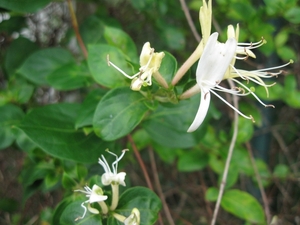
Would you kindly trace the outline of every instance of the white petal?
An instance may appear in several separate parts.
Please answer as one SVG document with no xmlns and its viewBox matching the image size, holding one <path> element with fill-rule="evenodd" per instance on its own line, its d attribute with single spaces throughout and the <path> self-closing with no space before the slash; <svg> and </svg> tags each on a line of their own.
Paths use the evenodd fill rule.
<svg viewBox="0 0 300 225">
<path fill-rule="evenodd" d="M 125 182 L 125 178 L 126 174 L 125 172 L 121 172 L 117 174 L 118 183 L 122 185 L 122 186 L 126 186 Z"/>
<path fill-rule="evenodd" d="M 101 177 L 102 184 L 106 186 L 111 184 L 113 175 L 112 173 L 104 173 Z"/>
<path fill-rule="evenodd" d="M 108 197 L 104 195 L 103 196 L 103 192 L 102 190 L 99 186 L 95 185 L 93 185 L 92 192 L 89 199 L 89 203 L 99 202 L 101 201 L 105 201 Z"/>
<path fill-rule="evenodd" d="M 210 83 L 212 87 L 214 85 L 222 80 L 229 65 L 235 54 L 237 43 L 235 39 L 233 38 L 228 39 L 225 44 L 219 43 L 217 42 L 218 34 L 219 33 L 215 32 L 209 38 L 202 55 L 199 61 L 197 69 L 196 74 L 197 83 L 201 86 L 203 85 L 202 81 L 205 81 L 205 84 Z"/>
<path fill-rule="evenodd" d="M 202 88 L 201 91 L 200 105 L 197 112 L 196 116 L 193 122 L 187 131 L 188 132 L 192 132 L 196 130 L 202 123 L 205 118 L 209 107 L 211 96 L 209 89 Z"/>
</svg>

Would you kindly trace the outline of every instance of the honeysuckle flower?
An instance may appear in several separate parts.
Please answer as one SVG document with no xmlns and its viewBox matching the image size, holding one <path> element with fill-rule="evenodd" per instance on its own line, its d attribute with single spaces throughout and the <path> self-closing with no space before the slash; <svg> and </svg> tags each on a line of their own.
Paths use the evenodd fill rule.
<svg viewBox="0 0 300 225">
<path fill-rule="evenodd" d="M 140 90 L 142 86 L 151 86 L 152 84 L 152 76 L 156 77 L 155 78 L 163 87 L 168 88 L 168 86 L 166 82 L 161 76 L 158 72 L 159 69 L 163 58 L 165 54 L 163 53 L 165 52 L 160 52 L 158 53 L 154 52 L 154 48 L 151 48 L 150 43 L 146 42 L 143 47 L 140 56 L 140 65 L 139 72 L 131 76 L 126 73 L 110 61 L 109 60 L 109 56 L 107 59 L 108 65 L 111 65 L 125 76 L 130 79 L 132 79 L 131 85 L 131 89 L 135 91 L 139 91 Z"/>
<path fill-rule="evenodd" d="M 253 91 L 253 88 L 248 87 L 236 78 L 240 78 L 247 81 L 251 81 L 264 87 L 269 95 L 267 88 L 275 84 L 266 85 L 261 78 L 270 78 L 276 76 L 282 72 L 282 70 L 276 73 L 266 72 L 268 71 L 284 67 L 289 64 L 289 63 L 276 67 L 258 70 L 249 71 L 237 69 L 234 66 L 236 59 L 241 59 L 245 60 L 249 57 L 255 58 L 255 54 L 250 50 L 260 46 L 266 42 L 262 39 L 260 42 L 254 43 L 237 43 L 239 30 L 238 25 L 235 33 L 232 26 L 228 26 L 228 39 L 225 44 L 220 43 L 217 41 L 218 33 L 214 33 L 210 36 L 199 61 L 196 73 L 196 78 L 197 84 L 182 95 L 180 98 L 183 99 L 194 94 L 194 93 L 201 92 L 200 106 L 192 125 L 189 127 L 188 132 L 192 132 L 200 126 L 206 116 L 211 98 L 210 93 L 212 93 L 220 99 L 239 114 L 245 118 L 250 119 L 254 122 L 252 115 L 247 116 L 241 112 L 215 92 L 217 91 L 226 92 L 234 95 L 241 96 L 250 95 L 250 94 L 256 98 L 258 102 L 266 107 L 275 107 L 272 105 L 268 105 L 262 102 Z M 222 80 L 229 79 L 235 82 L 238 86 L 231 89 L 225 88 L 219 85 Z"/>
<path fill-rule="evenodd" d="M 75 192 L 80 192 L 86 194 L 86 196 L 88 199 L 81 204 L 81 207 L 84 208 L 84 212 L 82 216 L 75 219 L 76 221 L 85 217 L 87 210 L 88 209 L 91 213 L 95 214 L 99 214 L 100 212 L 96 208 L 92 208 L 90 204 L 93 203 L 98 202 L 101 207 L 103 213 L 106 214 L 108 211 L 108 209 L 105 203 L 104 202 L 108 197 L 105 195 L 103 195 L 103 191 L 102 190 L 99 186 L 95 185 L 93 185 L 92 190 L 90 187 L 86 186 L 85 185 L 84 190 L 75 190 Z M 88 203 L 88 207 L 85 206 L 86 203 Z"/>
<path fill-rule="evenodd" d="M 125 179 L 126 173 L 124 172 L 117 173 L 117 169 L 118 163 L 121 160 L 125 153 L 129 149 L 123 149 L 122 152 L 121 156 L 119 157 L 115 154 L 107 150 L 107 152 L 111 154 L 116 157 L 116 159 L 112 164 L 112 172 L 106 160 L 103 155 L 101 155 L 102 159 L 99 158 L 99 163 L 104 169 L 105 173 L 101 176 L 101 180 L 103 185 L 111 185 L 112 189 L 112 200 L 111 204 L 110 209 L 113 210 L 117 207 L 119 198 L 119 185 L 126 186 L 125 181 Z"/>
<path fill-rule="evenodd" d="M 229 38 L 225 44 L 220 43 L 217 41 L 218 33 L 213 33 L 209 38 L 202 54 L 202 57 L 200 58 L 196 72 L 196 78 L 197 84 L 201 91 L 200 105 L 198 111 L 194 120 L 190 127 L 189 126 L 188 132 L 191 132 L 197 129 L 203 121 L 207 113 L 209 106 L 211 97 L 209 92 L 213 92 L 213 89 L 217 88 L 219 84 L 222 80 L 227 69 L 235 53 L 236 49 L 236 42 L 235 38 Z"/>
<path fill-rule="evenodd" d="M 110 167 L 105 158 L 103 155 L 101 155 L 102 159 L 99 158 L 99 163 L 103 168 L 105 172 L 102 176 L 101 178 L 102 184 L 106 186 L 112 184 L 117 184 L 117 185 L 121 184 L 122 186 L 126 186 L 125 181 L 125 179 L 126 173 L 124 172 L 117 173 L 118 162 L 121 160 L 125 153 L 129 149 L 123 149 L 122 152 L 121 156 L 119 157 L 115 154 L 107 150 L 106 151 L 112 155 L 116 157 L 116 159 L 112 164 L 112 169 L 111 171 Z"/>
<path fill-rule="evenodd" d="M 137 208 L 133 208 L 133 209 L 129 217 L 128 217 L 124 220 L 124 224 L 127 225 L 139 225 L 140 223 L 140 213 L 138 209 Z"/>
<path fill-rule="evenodd" d="M 117 220 L 124 223 L 124 225 L 139 225 L 140 223 L 140 213 L 138 209 L 137 208 L 133 208 L 130 215 L 127 218 L 124 216 L 114 212 L 112 214 Z"/>
</svg>

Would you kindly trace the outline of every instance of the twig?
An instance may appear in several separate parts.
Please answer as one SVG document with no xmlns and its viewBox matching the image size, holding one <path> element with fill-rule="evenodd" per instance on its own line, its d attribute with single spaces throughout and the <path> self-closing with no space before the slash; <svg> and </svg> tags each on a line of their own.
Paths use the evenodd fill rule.
<svg viewBox="0 0 300 225">
<path fill-rule="evenodd" d="M 231 141 L 229 149 L 228 154 L 226 161 L 222 179 L 220 186 L 220 189 L 217 201 L 215 207 L 213 217 L 211 223 L 211 225 L 213 225 L 215 224 L 220 206 L 221 201 L 225 187 L 229 170 L 230 163 L 232 156 L 233 152 L 237 137 L 238 131 L 238 114 L 235 110 L 234 112 L 234 122 L 233 120 L 234 126 L 233 135 Z M 233 104 L 235 108 L 238 108 L 238 100 L 236 95 L 233 95 Z M 229 84 L 233 89 L 234 85 L 232 81 L 230 80 L 228 80 Z"/>
<path fill-rule="evenodd" d="M 267 197 L 263 187 L 261 178 L 257 167 L 255 162 L 251 146 L 249 142 L 246 142 L 246 147 L 248 151 L 250 157 L 251 163 L 254 169 L 255 174 L 258 184 L 260 192 L 261 193 L 264 206 L 264 208 L 267 220 L 267 224 L 270 224 L 271 220 L 271 216 Z"/>
<path fill-rule="evenodd" d="M 86 48 L 84 44 L 80 34 L 79 31 L 78 25 L 75 13 L 71 0 L 67 0 L 70 13 L 71 17 L 72 25 L 75 32 L 76 38 L 81 49 L 85 58 L 86 60 L 88 56 L 88 53 Z"/>
<path fill-rule="evenodd" d="M 148 174 L 147 170 L 143 161 L 138 150 L 132 137 L 130 136 L 132 135 L 129 135 L 127 136 L 129 141 L 131 145 L 138 162 L 141 168 L 145 178 L 148 188 L 152 190 L 153 192 L 154 190 Z"/>
<path fill-rule="evenodd" d="M 165 197 L 162 190 L 162 187 L 161 187 L 158 175 L 157 167 L 156 166 L 155 159 L 154 155 L 153 150 L 150 146 L 148 150 L 151 166 L 152 170 L 155 184 L 158 194 L 162 202 L 163 208 L 167 219 L 170 225 L 175 225 L 175 223 L 174 222 L 168 206 L 165 200 Z"/>
<path fill-rule="evenodd" d="M 200 42 L 201 40 L 201 38 L 198 32 L 197 31 L 190 14 L 187 6 L 185 0 L 180 0 L 181 6 L 189 25 L 192 32 L 197 42 Z"/>
</svg>

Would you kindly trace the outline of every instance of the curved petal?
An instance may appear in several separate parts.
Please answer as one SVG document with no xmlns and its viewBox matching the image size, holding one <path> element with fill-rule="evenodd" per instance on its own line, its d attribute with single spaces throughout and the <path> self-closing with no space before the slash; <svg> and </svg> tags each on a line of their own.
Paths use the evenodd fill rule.
<svg viewBox="0 0 300 225">
<path fill-rule="evenodd" d="M 195 118 L 193 122 L 187 131 L 188 132 L 192 132 L 196 130 L 202 123 L 206 116 L 209 106 L 211 97 L 210 90 L 208 89 L 202 88 L 201 91 L 200 105 Z"/>
<path fill-rule="evenodd" d="M 125 186 L 126 186 L 125 182 L 125 178 L 126 174 L 125 172 L 121 172 L 117 174 L 117 180 L 119 181 L 117 181 L 120 185 Z"/>
<path fill-rule="evenodd" d="M 234 56 L 237 47 L 237 43 L 235 38 L 229 38 L 225 44 L 217 42 L 218 35 L 215 31 L 209 38 L 202 55 L 199 61 L 196 73 L 196 78 L 197 82 L 201 87 L 204 80 L 206 84 L 210 83 L 210 86 L 214 86 L 214 85 L 222 80 L 228 67 Z"/>
</svg>

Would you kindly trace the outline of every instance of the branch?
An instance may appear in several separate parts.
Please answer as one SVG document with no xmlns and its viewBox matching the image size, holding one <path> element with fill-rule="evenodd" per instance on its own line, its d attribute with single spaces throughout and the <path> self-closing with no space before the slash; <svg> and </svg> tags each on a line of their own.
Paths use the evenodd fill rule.
<svg viewBox="0 0 300 225">
<path fill-rule="evenodd" d="M 82 39 L 80 34 L 79 31 L 78 25 L 75 13 L 71 0 L 67 0 L 70 13 L 71 17 L 72 25 L 75 32 L 76 38 L 81 49 L 85 58 L 86 60 L 88 56 L 88 53 Z"/>
<path fill-rule="evenodd" d="M 249 142 L 246 142 L 246 146 L 250 157 L 251 163 L 254 169 L 255 174 L 258 184 L 260 192 L 261 193 L 264 206 L 264 210 L 266 215 L 267 220 L 267 224 L 270 224 L 271 220 L 271 216 L 269 206 L 267 197 L 263 187 L 261 178 L 257 167 L 255 162 L 251 146 Z"/>
<path fill-rule="evenodd" d="M 233 124 L 234 122 L 234 127 L 233 134 L 229 149 L 223 174 L 222 180 L 220 185 L 220 189 L 216 205 L 214 211 L 213 217 L 211 223 L 211 225 L 214 225 L 216 222 L 217 217 L 220 206 L 221 201 L 226 184 L 228 172 L 229 172 L 229 168 L 233 152 L 237 137 L 238 131 L 238 114 L 235 110 L 234 112 L 234 119 Z M 235 108 L 238 108 L 238 100 L 236 95 L 233 95 L 233 104 Z M 232 81 L 230 80 L 228 80 L 229 84 L 233 89 L 234 85 Z"/>
<path fill-rule="evenodd" d="M 189 25 L 192 32 L 197 42 L 200 42 L 201 40 L 201 38 L 197 31 L 193 22 L 187 6 L 185 0 L 180 0 L 181 6 Z"/>
</svg>

